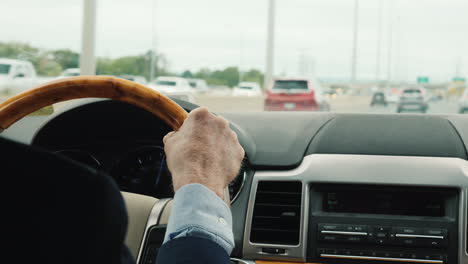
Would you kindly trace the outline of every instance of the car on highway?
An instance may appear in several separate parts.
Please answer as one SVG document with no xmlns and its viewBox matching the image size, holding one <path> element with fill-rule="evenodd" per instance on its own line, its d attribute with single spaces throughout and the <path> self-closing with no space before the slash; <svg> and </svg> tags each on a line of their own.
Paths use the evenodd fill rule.
<svg viewBox="0 0 468 264">
<path fill-rule="evenodd" d="M 387 100 L 386 96 L 384 92 L 378 91 L 380 92 L 375 92 L 372 96 L 371 102 L 370 105 L 373 106 L 378 105 L 382 105 L 387 106 Z"/>
<path fill-rule="evenodd" d="M 210 95 L 221 96 L 231 96 L 232 94 L 232 90 L 229 86 L 223 85 L 210 85 L 209 88 L 209 93 Z"/>
<path fill-rule="evenodd" d="M 185 100 L 191 102 L 195 102 L 194 93 L 193 89 L 190 85 L 187 79 L 181 77 L 165 76 L 158 76 L 156 80 L 148 84 L 149 87 L 164 94 L 174 98 Z"/>
<path fill-rule="evenodd" d="M 80 75 L 80 68 L 66 68 L 58 77 L 58 78 L 62 78 L 78 76 Z"/>
<path fill-rule="evenodd" d="M 266 91 L 266 96 L 264 106 L 264 111 L 330 111 L 330 106 L 328 97 L 324 95 L 324 93 L 320 83 L 316 79 L 296 78 L 280 78 L 273 81 L 271 86 Z"/>
<path fill-rule="evenodd" d="M 258 83 L 254 82 L 240 82 L 237 86 L 233 88 L 232 93 L 233 96 L 258 96 L 262 95 L 262 91 L 260 86 Z"/>
<path fill-rule="evenodd" d="M 387 92 L 385 95 L 386 102 L 389 104 L 397 104 L 399 100 L 399 94 L 401 94 L 397 91 L 390 91 L 392 92 Z"/>
<path fill-rule="evenodd" d="M 145 85 L 147 84 L 147 80 L 144 76 L 134 75 L 121 75 L 118 77 L 125 79 L 141 84 Z"/>
<path fill-rule="evenodd" d="M 27 90 L 38 84 L 38 80 L 35 69 L 32 63 L 28 61 L 12 59 L 0 58 L 0 92 L 8 94 L 16 94 Z"/>
<path fill-rule="evenodd" d="M 208 92 L 209 90 L 209 88 L 205 80 L 201 79 L 190 78 L 188 81 L 190 85 L 196 93 L 200 93 L 203 94 Z"/>
<path fill-rule="evenodd" d="M 424 113 L 428 110 L 428 102 L 425 89 L 417 87 L 418 88 L 407 88 L 402 90 L 397 108 L 398 113 L 406 111 L 418 111 Z"/>
<path fill-rule="evenodd" d="M 465 90 L 460 99 L 459 100 L 458 107 L 459 105 L 459 113 L 464 114 L 466 112 L 468 112 L 468 89 L 465 89 Z"/>
</svg>

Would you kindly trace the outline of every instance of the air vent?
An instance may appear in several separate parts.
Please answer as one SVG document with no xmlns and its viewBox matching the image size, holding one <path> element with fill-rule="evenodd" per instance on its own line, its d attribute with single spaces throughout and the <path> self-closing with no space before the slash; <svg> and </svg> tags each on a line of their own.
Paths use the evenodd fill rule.
<svg viewBox="0 0 468 264">
<path fill-rule="evenodd" d="M 301 209 L 302 187 L 302 182 L 268 181 L 260 181 L 258 185 L 254 207 L 251 231 L 250 241 L 254 243 L 276 244 L 287 245 L 299 245 Z"/>
</svg>

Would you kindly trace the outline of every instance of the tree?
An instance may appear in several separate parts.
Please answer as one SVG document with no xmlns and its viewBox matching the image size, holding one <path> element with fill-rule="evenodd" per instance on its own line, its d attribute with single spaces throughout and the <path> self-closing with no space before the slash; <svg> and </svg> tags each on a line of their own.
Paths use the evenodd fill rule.
<svg viewBox="0 0 468 264">
<path fill-rule="evenodd" d="M 19 42 L 5 42 L 7 43 L 0 42 L 0 57 L 6 58 L 17 59 L 28 60 L 34 62 L 36 62 L 36 60 L 40 52 L 40 50 L 31 46 L 28 44 L 23 43 Z"/>
<path fill-rule="evenodd" d="M 99 58 L 97 61 L 97 74 L 112 75 L 138 75 L 143 76 L 149 80 L 150 75 L 151 55 L 151 51 L 149 51 L 144 54 L 134 56 L 130 56 L 120 57 L 115 59 L 107 58 Z M 163 55 L 159 54 L 156 55 L 155 72 L 156 76 L 160 75 L 164 75 L 168 74 L 167 67 L 167 61 Z"/>
<path fill-rule="evenodd" d="M 211 73 L 207 80 L 208 84 L 222 85 L 226 85 L 232 87 L 238 84 L 239 82 L 239 72 L 237 67 L 228 67 L 223 70 L 217 70 Z"/>
<path fill-rule="evenodd" d="M 244 73 L 243 74 L 243 80 L 245 81 L 252 82 L 256 82 L 260 84 L 261 86 L 263 85 L 264 77 L 263 73 L 256 69 L 252 69 Z"/>
<path fill-rule="evenodd" d="M 181 77 L 186 78 L 192 78 L 195 76 L 190 72 L 192 71 L 186 70 L 181 74 Z"/>
<path fill-rule="evenodd" d="M 78 68 L 79 66 L 79 54 L 76 52 L 72 51 L 68 49 L 61 49 L 59 50 L 55 50 L 51 52 L 55 61 L 59 64 L 60 64 L 63 69 L 72 68 Z"/>
</svg>

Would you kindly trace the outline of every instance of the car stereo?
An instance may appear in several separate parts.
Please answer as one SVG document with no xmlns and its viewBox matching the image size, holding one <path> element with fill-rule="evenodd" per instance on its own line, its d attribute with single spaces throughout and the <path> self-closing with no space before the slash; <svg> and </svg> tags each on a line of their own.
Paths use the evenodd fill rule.
<svg viewBox="0 0 468 264">
<path fill-rule="evenodd" d="M 455 189 L 390 186 L 319 184 L 311 187 L 307 261 L 311 262 L 332 263 L 391 263 L 399 262 L 410 263 L 457 264 L 458 218 L 459 191 Z"/>
</svg>

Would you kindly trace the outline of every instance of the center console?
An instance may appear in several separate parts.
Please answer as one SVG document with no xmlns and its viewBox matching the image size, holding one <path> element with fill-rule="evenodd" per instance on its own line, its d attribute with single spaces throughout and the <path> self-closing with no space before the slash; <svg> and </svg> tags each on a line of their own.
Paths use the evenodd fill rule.
<svg viewBox="0 0 468 264">
<path fill-rule="evenodd" d="M 455 189 L 443 188 L 361 185 L 315 184 L 311 185 L 309 206 L 307 256 L 307 262 L 332 263 L 385 263 L 432 263 L 436 264 L 457 263 L 458 251 L 457 243 L 459 238 L 458 221 L 459 192 Z"/>
</svg>

